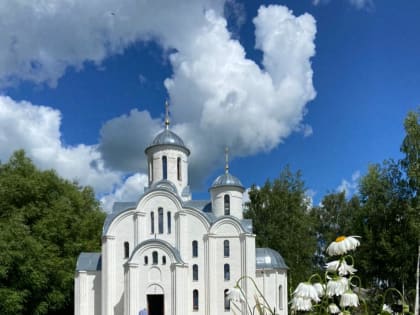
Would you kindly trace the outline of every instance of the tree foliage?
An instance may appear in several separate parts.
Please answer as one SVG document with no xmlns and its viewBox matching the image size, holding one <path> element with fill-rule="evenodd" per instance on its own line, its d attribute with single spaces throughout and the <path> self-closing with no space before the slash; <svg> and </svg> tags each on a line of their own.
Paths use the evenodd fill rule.
<svg viewBox="0 0 420 315">
<path fill-rule="evenodd" d="M 412 195 L 405 177 L 398 163 L 393 161 L 387 161 L 380 165 L 371 165 L 367 173 L 360 182 L 360 194 L 362 210 L 357 216 L 357 221 L 362 223 L 352 228 L 358 235 L 362 236 L 363 242 L 358 253 L 361 272 L 368 284 L 379 287 L 414 288 L 417 245 L 420 239 L 419 211 L 411 206 Z"/>
<path fill-rule="evenodd" d="M 367 286 L 381 288 L 389 287 L 404 288 L 408 291 L 414 287 L 417 250 L 420 239 L 420 210 L 419 195 L 420 175 L 419 171 L 420 159 L 420 134 L 419 113 L 412 112 L 407 115 L 404 125 L 406 134 L 401 147 L 401 151 L 404 155 L 401 161 L 387 160 L 380 164 L 369 165 L 368 172 L 360 180 L 358 193 L 349 200 L 345 199 L 345 193 L 333 193 L 325 196 L 320 206 L 313 208 L 312 213 L 314 217 L 320 250 L 318 252 L 318 262 L 321 266 L 324 258 L 322 251 L 327 243 L 331 241 L 338 235 L 358 235 L 362 237 L 360 249 L 357 253 L 358 269 Z"/>
<path fill-rule="evenodd" d="M 415 112 L 410 112 L 407 116 L 404 123 L 404 127 L 406 132 L 406 135 L 401 146 L 401 150 L 405 155 L 401 162 L 402 166 L 406 172 L 410 187 L 413 193 L 417 198 L 413 198 L 417 202 L 419 197 L 420 191 L 420 108 Z"/>
<path fill-rule="evenodd" d="M 92 191 L 90 188 L 81 188 L 76 184 L 62 179 L 53 171 L 39 171 L 22 151 L 17 151 L 6 164 L 0 164 L 0 314 L 73 314 L 73 283 L 76 258 L 81 251 L 91 251 L 98 250 L 100 246 L 99 242 L 102 224 L 105 216 L 101 211 Z"/>
<path fill-rule="evenodd" d="M 256 243 L 258 247 L 269 247 L 280 252 L 289 268 L 289 281 L 292 285 L 297 283 L 309 276 L 312 271 L 312 261 L 316 246 L 316 242 L 313 236 L 313 226 L 310 214 L 308 210 L 310 206 L 305 194 L 304 184 L 301 178 L 300 172 L 293 173 L 287 166 L 277 178 L 270 182 L 268 179 L 264 186 L 260 188 L 253 186 L 249 192 L 250 200 L 249 208 L 245 216 L 253 220 L 254 232 L 257 234 Z"/>
</svg>

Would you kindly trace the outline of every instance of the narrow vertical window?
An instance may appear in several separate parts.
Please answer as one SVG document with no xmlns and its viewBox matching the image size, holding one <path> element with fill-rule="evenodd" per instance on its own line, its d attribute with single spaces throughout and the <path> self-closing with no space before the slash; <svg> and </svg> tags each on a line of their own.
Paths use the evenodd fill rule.
<svg viewBox="0 0 420 315">
<path fill-rule="evenodd" d="M 199 265 L 195 264 L 193 266 L 193 281 L 198 281 L 198 266 Z"/>
<path fill-rule="evenodd" d="M 199 308 L 199 293 L 197 289 L 196 289 L 194 290 L 193 291 L 193 310 L 198 310 Z"/>
<path fill-rule="evenodd" d="M 148 263 L 148 256 L 144 256 L 144 264 L 147 265 Z"/>
<path fill-rule="evenodd" d="M 230 255 L 230 247 L 229 240 L 225 240 L 224 243 L 224 257 L 229 257 Z"/>
<path fill-rule="evenodd" d="M 166 265 L 166 256 L 162 256 L 162 264 L 165 265 Z"/>
<path fill-rule="evenodd" d="M 224 309 L 225 311 L 229 311 L 230 309 L 230 301 L 228 295 L 228 291 L 230 290 L 226 289 L 224 291 Z"/>
<path fill-rule="evenodd" d="M 167 214 L 167 233 L 170 234 L 171 234 L 171 212 L 168 211 Z"/>
<path fill-rule="evenodd" d="M 153 251 L 152 254 L 152 263 L 154 264 L 158 264 L 158 255 L 157 251 Z"/>
<path fill-rule="evenodd" d="M 180 182 L 181 180 L 181 159 L 179 156 L 177 159 L 177 178 Z"/>
<path fill-rule="evenodd" d="M 224 279 L 225 281 L 229 281 L 230 279 L 230 265 L 228 264 L 224 264 Z"/>
<path fill-rule="evenodd" d="M 224 215 L 230 215 L 230 196 L 228 195 L 224 195 Z"/>
<path fill-rule="evenodd" d="M 163 208 L 158 208 L 158 228 L 159 234 L 162 234 L 163 232 Z"/>
<path fill-rule="evenodd" d="M 151 230 L 151 234 L 154 234 L 155 231 L 154 226 L 154 213 L 153 210 L 150 214 L 150 218 Z"/>
<path fill-rule="evenodd" d="M 128 258 L 129 256 L 129 242 L 124 242 L 124 258 Z"/>
<path fill-rule="evenodd" d="M 283 290 L 282 285 L 279 285 L 279 290 L 278 295 L 279 293 L 278 300 L 278 305 L 279 309 L 283 309 Z"/>
<path fill-rule="evenodd" d="M 163 179 L 167 179 L 167 158 L 168 157 L 164 156 L 162 158 L 162 171 Z"/>
<path fill-rule="evenodd" d="M 198 257 L 198 243 L 195 239 L 192 243 L 192 257 Z"/>
<path fill-rule="evenodd" d="M 153 180 L 153 160 L 154 159 L 150 160 L 149 165 L 149 179 L 151 183 Z"/>
</svg>

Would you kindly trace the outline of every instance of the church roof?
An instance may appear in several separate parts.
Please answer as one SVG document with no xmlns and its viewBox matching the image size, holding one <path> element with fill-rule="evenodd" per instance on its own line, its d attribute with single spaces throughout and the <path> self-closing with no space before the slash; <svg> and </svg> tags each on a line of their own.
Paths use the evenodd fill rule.
<svg viewBox="0 0 420 315">
<path fill-rule="evenodd" d="M 234 186 L 242 188 L 244 188 L 244 187 L 238 178 L 227 172 L 217 177 L 214 181 L 211 188 L 213 188 L 223 186 Z"/>
<path fill-rule="evenodd" d="M 165 129 L 159 133 L 154 139 L 151 144 L 147 147 L 145 151 L 146 151 L 155 146 L 162 145 L 171 145 L 175 146 L 180 147 L 187 151 L 187 154 L 191 154 L 189 150 L 185 145 L 182 139 L 175 133 L 168 129 Z"/>
<path fill-rule="evenodd" d="M 100 271 L 101 269 L 101 253 L 89 252 L 83 252 L 79 255 L 76 266 L 76 271 Z"/>
<path fill-rule="evenodd" d="M 221 218 L 215 216 L 212 211 L 211 202 L 207 200 L 191 200 L 182 202 L 183 206 L 195 209 L 197 211 L 201 212 L 210 224 L 210 225 L 214 223 Z M 103 228 L 102 235 L 106 234 L 112 222 L 117 216 L 126 211 L 136 208 L 138 202 L 115 202 L 113 206 L 113 211 L 106 217 Z M 244 230 L 249 233 L 252 233 L 253 229 L 252 224 L 252 220 L 246 219 L 239 220 L 234 217 L 230 217 L 233 219 L 239 221 L 239 222 Z"/>
<path fill-rule="evenodd" d="M 288 269 L 287 265 L 286 265 L 282 256 L 276 251 L 272 249 L 268 248 L 256 248 L 256 269 Z"/>
</svg>

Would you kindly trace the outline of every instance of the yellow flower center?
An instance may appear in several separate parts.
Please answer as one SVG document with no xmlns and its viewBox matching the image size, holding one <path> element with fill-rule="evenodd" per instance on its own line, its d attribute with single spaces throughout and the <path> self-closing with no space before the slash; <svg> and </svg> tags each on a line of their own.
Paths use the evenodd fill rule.
<svg viewBox="0 0 420 315">
<path fill-rule="evenodd" d="M 335 242 L 340 242 L 345 240 L 346 238 L 346 236 L 340 236 L 336 238 Z"/>
</svg>

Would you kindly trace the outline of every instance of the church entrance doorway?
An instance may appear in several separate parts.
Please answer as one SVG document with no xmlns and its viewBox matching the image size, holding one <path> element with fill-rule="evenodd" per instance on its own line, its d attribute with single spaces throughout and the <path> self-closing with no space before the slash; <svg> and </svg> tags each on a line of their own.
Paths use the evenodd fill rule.
<svg viewBox="0 0 420 315">
<path fill-rule="evenodd" d="M 151 295 L 147 295 L 148 313 L 148 315 L 164 315 L 164 295 L 162 294 L 149 294 Z"/>
</svg>

